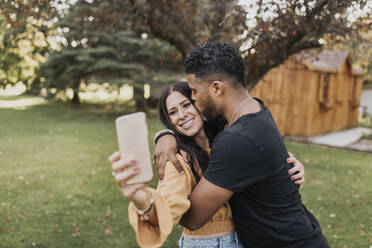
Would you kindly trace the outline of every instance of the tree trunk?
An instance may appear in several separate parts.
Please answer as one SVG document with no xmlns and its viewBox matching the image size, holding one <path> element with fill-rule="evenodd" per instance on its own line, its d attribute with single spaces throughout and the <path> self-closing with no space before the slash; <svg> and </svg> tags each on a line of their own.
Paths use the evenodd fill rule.
<svg viewBox="0 0 372 248">
<path fill-rule="evenodd" d="M 144 92 L 143 87 L 134 85 L 133 88 L 134 98 L 137 112 L 138 111 L 142 111 L 146 112 L 147 110 L 147 103 L 145 98 L 144 97 Z"/>
<path fill-rule="evenodd" d="M 78 80 L 74 82 L 73 87 L 73 94 L 72 103 L 75 104 L 80 104 L 79 91 L 80 85 L 80 81 Z"/>
<path fill-rule="evenodd" d="M 40 94 L 41 90 L 41 84 L 40 77 L 38 76 L 29 84 L 27 84 L 27 93 L 32 95 L 36 95 Z"/>
</svg>

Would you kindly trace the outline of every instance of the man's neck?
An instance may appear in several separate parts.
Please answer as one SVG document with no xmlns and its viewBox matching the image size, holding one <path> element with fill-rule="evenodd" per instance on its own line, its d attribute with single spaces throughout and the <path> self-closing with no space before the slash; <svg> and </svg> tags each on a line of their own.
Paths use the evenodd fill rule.
<svg viewBox="0 0 372 248">
<path fill-rule="evenodd" d="M 259 112 L 261 109 L 260 104 L 247 92 L 249 91 L 243 91 L 239 92 L 230 94 L 232 95 L 226 96 L 226 102 L 225 107 L 223 111 L 223 114 L 228 123 L 227 125 L 229 126 L 240 117 L 243 115 L 253 113 Z"/>
</svg>

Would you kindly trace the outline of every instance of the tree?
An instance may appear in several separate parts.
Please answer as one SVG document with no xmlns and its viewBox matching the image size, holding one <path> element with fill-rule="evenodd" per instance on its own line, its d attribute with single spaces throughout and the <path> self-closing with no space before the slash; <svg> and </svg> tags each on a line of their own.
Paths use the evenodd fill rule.
<svg viewBox="0 0 372 248">
<path fill-rule="evenodd" d="M 179 51 L 183 58 L 196 46 L 208 41 L 223 41 L 231 43 L 240 50 L 245 60 L 247 71 L 247 82 L 251 89 L 270 69 L 280 64 L 291 55 L 305 49 L 323 46 L 321 41 L 325 37 L 332 39 L 339 36 L 348 37 L 358 37 L 359 27 L 358 17 L 350 18 L 353 13 L 365 12 L 363 18 L 370 19 L 372 11 L 371 1 L 365 0 L 252 0 L 243 1 L 207 0 L 110 0 L 101 1 L 93 0 L 88 1 L 78 0 L 76 4 L 57 9 L 54 1 L 46 0 L 30 0 L 26 2 L 22 0 L 9 1 L 5 0 L 2 7 L 8 10 L 4 15 L 11 19 L 12 13 L 22 17 L 12 21 L 16 24 L 25 22 L 28 16 L 44 21 L 53 20 L 57 14 L 63 16 L 70 15 L 75 17 L 71 25 L 80 25 L 80 30 L 84 30 L 86 23 L 82 18 L 94 17 L 94 27 L 98 32 L 110 26 L 115 32 L 131 30 L 136 38 L 140 38 L 142 33 L 166 42 Z M 69 13 L 76 7 L 84 4 L 88 9 L 80 9 L 83 16 L 80 20 L 78 15 Z M 15 2 L 19 8 L 15 8 L 10 2 Z"/>
<path fill-rule="evenodd" d="M 184 55 L 188 53 L 195 46 L 208 41 L 222 41 L 233 43 L 241 52 L 245 60 L 247 71 L 247 80 L 249 88 L 253 88 L 264 75 L 272 68 L 282 63 L 291 55 L 305 49 L 323 46 L 320 41 L 325 35 L 329 37 L 344 36 L 356 36 L 359 30 L 358 23 L 349 19 L 351 10 L 367 10 L 366 18 L 370 18 L 372 6 L 365 0 L 302 0 L 298 1 L 290 0 L 269 0 L 245 1 L 251 4 L 244 6 L 238 5 L 236 1 L 216 1 L 206 0 L 202 1 L 192 0 L 187 1 L 183 0 L 168 1 L 164 0 L 143 0 L 139 1 L 131 0 L 134 10 L 133 23 L 155 36 L 170 43 Z"/>
<path fill-rule="evenodd" d="M 38 76 L 39 64 L 43 61 L 49 50 L 50 46 L 48 38 L 49 34 L 52 29 L 53 19 L 51 13 L 56 12 L 48 5 L 48 1 L 11 1 L 5 0 L 0 2 L 0 86 L 22 82 L 30 89 L 32 82 L 36 82 L 39 80 Z"/>
<path fill-rule="evenodd" d="M 133 84 L 137 109 L 144 109 L 143 90 L 143 85 L 151 81 L 157 81 L 152 77 L 156 74 L 166 73 L 171 75 L 178 71 L 182 70 L 181 55 L 173 48 L 160 40 L 148 38 L 132 31 L 126 25 L 126 21 L 112 20 L 112 16 L 125 16 L 124 6 L 115 6 L 115 1 L 96 1 L 92 3 L 80 1 L 70 7 L 68 14 L 56 23 L 57 30 L 59 34 L 61 49 L 51 53 L 46 63 L 42 64 L 42 74 L 46 79 L 44 87 L 51 89 L 62 90 L 72 88 L 74 92 L 73 103 L 79 103 L 79 91 L 81 83 L 109 83 L 117 86 L 127 83 Z M 118 12 L 111 13 L 111 10 L 118 8 Z M 126 1 L 121 1 L 117 4 L 122 4 Z"/>
<path fill-rule="evenodd" d="M 8 32 L 4 19 L 0 14 L 0 86 L 4 86 L 8 84 L 14 84 L 18 81 L 20 74 L 18 69 L 18 65 L 22 60 L 16 45 L 12 41 Z"/>
<path fill-rule="evenodd" d="M 363 78 L 367 81 L 372 81 L 372 65 L 371 61 L 372 55 L 372 43 L 370 42 L 372 38 L 372 28 L 371 30 L 372 23 L 372 19 L 362 18 L 359 20 L 359 29 L 358 36 L 350 37 L 338 36 L 330 40 L 327 36 L 325 39 L 325 46 L 330 49 L 345 50 L 349 51 L 352 57 L 354 65 L 367 72 L 367 75 Z"/>
</svg>

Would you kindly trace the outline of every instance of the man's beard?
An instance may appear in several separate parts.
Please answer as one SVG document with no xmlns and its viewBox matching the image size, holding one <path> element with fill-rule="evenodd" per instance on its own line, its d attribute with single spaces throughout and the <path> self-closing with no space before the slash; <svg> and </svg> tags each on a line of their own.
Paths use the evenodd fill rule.
<svg viewBox="0 0 372 248">
<path fill-rule="evenodd" d="M 211 100 L 209 96 L 208 98 L 205 105 L 204 109 L 202 113 L 202 117 L 204 121 L 213 119 L 214 118 L 218 116 L 216 109 L 216 106 L 212 100 Z"/>
</svg>

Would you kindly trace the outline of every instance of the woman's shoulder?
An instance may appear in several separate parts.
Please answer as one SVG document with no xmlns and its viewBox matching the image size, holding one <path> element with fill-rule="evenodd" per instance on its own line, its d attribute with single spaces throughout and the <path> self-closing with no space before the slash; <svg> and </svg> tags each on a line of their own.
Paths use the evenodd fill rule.
<svg viewBox="0 0 372 248">
<path fill-rule="evenodd" d="M 165 190 L 166 193 L 170 186 L 171 187 L 173 193 L 183 188 L 187 191 L 192 189 L 195 185 L 196 183 L 191 170 L 190 166 L 186 163 L 181 154 L 176 154 L 176 156 L 182 167 L 184 173 L 180 173 L 175 166 L 171 161 L 167 161 L 164 172 L 164 176 L 163 181 L 158 183 L 158 189 L 163 190 Z"/>
<path fill-rule="evenodd" d="M 184 152 L 184 151 L 180 151 L 182 152 L 176 154 L 176 156 L 182 168 L 185 173 L 191 173 L 191 169 L 188 162 L 187 157 L 187 153 Z M 174 173 L 180 174 L 173 163 L 171 161 L 167 161 L 165 168 L 165 176 L 168 174 L 176 174 Z M 181 153 L 183 152 L 184 154 Z"/>
</svg>

